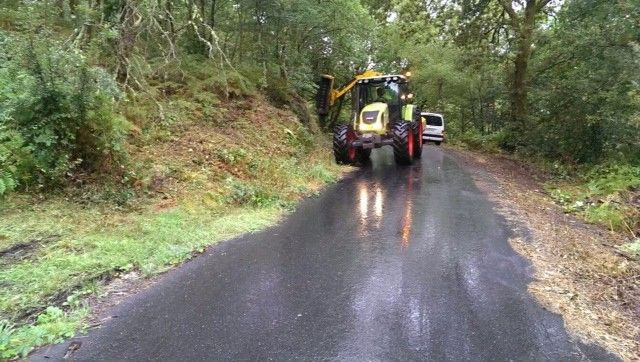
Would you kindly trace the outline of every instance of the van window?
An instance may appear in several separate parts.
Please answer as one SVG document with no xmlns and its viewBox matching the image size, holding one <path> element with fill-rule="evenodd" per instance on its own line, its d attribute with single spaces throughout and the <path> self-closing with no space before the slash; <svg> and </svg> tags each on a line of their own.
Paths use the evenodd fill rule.
<svg viewBox="0 0 640 362">
<path fill-rule="evenodd" d="M 432 126 L 441 126 L 443 125 L 442 120 L 442 118 L 438 116 L 434 116 L 428 115 L 427 117 L 426 115 L 427 121 L 427 125 Z"/>
</svg>

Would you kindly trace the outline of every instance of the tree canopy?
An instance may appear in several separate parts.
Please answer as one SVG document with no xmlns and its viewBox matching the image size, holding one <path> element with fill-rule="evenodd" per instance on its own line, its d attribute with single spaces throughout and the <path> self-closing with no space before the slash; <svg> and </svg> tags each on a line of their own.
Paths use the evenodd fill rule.
<svg viewBox="0 0 640 362">
<path fill-rule="evenodd" d="M 487 143 L 503 149 L 570 163 L 597 163 L 612 160 L 637 163 L 640 156 L 640 3 L 636 0 L 621 0 L 604 3 L 594 0 L 299 0 L 138 0 L 61 0 L 40 2 L 12 0 L 0 4 L 0 193 L 19 184 L 54 184 L 75 169 L 96 170 L 119 164 L 124 152 L 124 135 L 137 121 L 121 110 L 142 97 L 160 105 L 158 98 L 198 80 L 211 85 L 226 100 L 253 88 L 280 104 L 289 106 L 308 122 L 307 102 L 313 99 L 320 74 L 334 74 L 339 82 L 348 80 L 356 73 L 371 67 L 390 72 L 412 69 L 412 85 L 424 110 L 444 112 L 451 137 L 471 143 Z"/>
</svg>

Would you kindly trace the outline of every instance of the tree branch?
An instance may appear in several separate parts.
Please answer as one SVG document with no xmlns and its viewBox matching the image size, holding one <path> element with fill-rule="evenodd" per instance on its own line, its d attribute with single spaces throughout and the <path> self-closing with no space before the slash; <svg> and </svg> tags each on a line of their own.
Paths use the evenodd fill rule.
<svg viewBox="0 0 640 362">
<path fill-rule="evenodd" d="M 541 0 L 536 6 L 536 13 L 542 10 L 551 0 Z"/>
<path fill-rule="evenodd" d="M 511 0 L 499 0 L 499 2 L 502 6 L 509 16 L 512 25 L 516 28 L 518 27 L 519 21 L 520 20 L 518 15 L 514 9 L 512 5 L 512 4 Z"/>
</svg>

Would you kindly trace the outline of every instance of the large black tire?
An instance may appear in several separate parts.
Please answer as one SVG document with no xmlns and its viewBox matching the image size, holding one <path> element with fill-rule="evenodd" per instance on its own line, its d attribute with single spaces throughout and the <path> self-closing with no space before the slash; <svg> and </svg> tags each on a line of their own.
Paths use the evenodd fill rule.
<svg viewBox="0 0 640 362">
<path fill-rule="evenodd" d="M 421 120 L 411 122 L 411 126 L 413 131 L 413 139 L 414 143 L 413 152 L 413 157 L 417 159 L 421 159 L 423 144 L 422 137 L 423 129 Z"/>
<path fill-rule="evenodd" d="M 413 131 L 409 122 L 396 122 L 392 124 L 393 143 L 394 157 L 397 164 L 404 165 L 410 165 L 413 160 Z"/>
<path fill-rule="evenodd" d="M 441 145 L 441 141 L 436 141 L 435 144 L 436 146 L 440 146 Z"/>
<path fill-rule="evenodd" d="M 352 127 L 347 125 L 338 125 L 334 128 L 333 139 L 333 150 L 336 163 L 341 164 L 350 164 L 354 163 L 357 159 L 357 155 L 353 151 L 349 152 L 350 147 L 349 142 L 349 136 L 353 131 Z"/>
</svg>

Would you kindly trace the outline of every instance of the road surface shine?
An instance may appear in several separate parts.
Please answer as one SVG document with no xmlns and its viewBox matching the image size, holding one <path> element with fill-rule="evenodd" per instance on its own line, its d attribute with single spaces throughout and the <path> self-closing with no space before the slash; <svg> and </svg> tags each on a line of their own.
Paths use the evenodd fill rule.
<svg viewBox="0 0 640 362">
<path fill-rule="evenodd" d="M 531 279 L 529 263 L 508 246 L 509 228 L 471 179 L 470 175 L 440 148 L 428 145 L 421 161 L 408 168 L 396 166 L 389 148 L 373 151 L 372 164 L 324 191 L 320 197 L 304 201 L 294 213 L 275 228 L 218 244 L 203 255 L 163 277 L 160 282 L 116 307 L 111 313 L 118 316 L 85 337 L 75 339 L 83 343 L 70 359 L 99 361 L 294 360 L 489 360 L 615 360 L 600 347 L 581 344 L 566 333 L 561 318 L 541 307 L 526 290 Z M 42 350 L 32 359 L 59 360 L 66 352 L 68 343 Z"/>
</svg>

